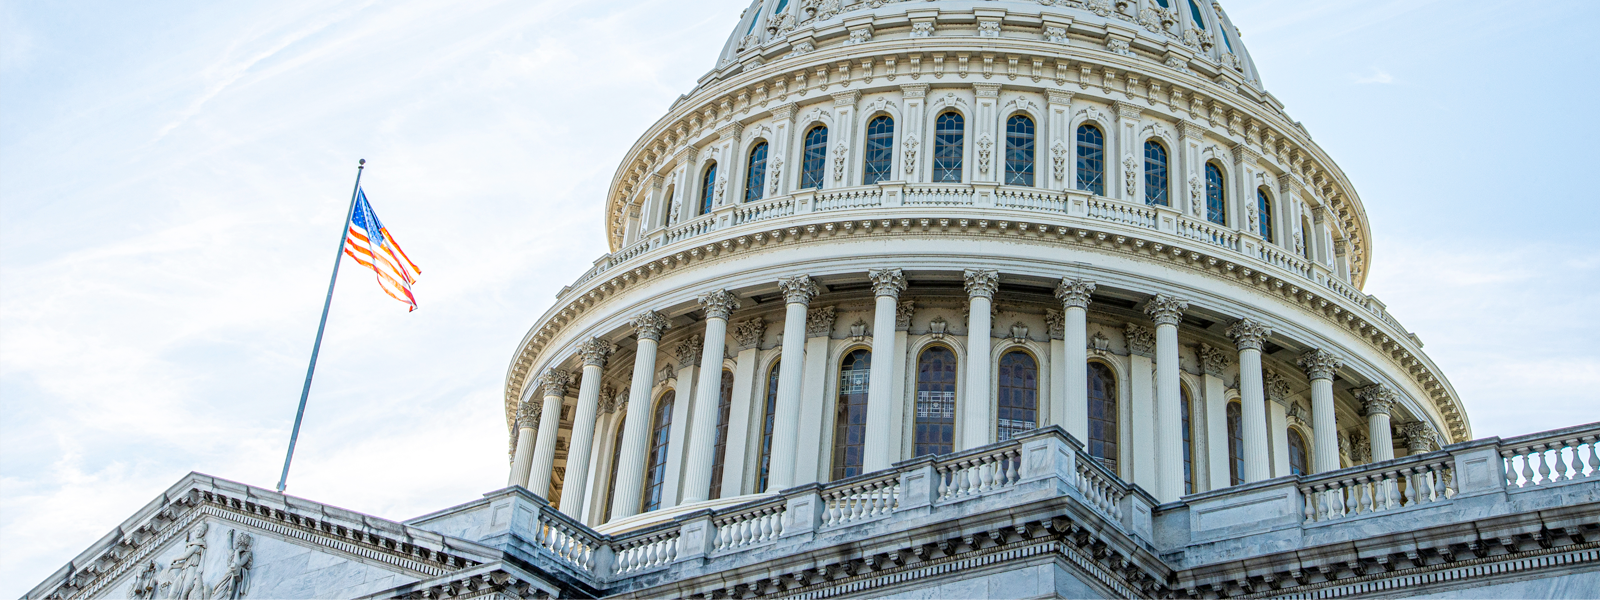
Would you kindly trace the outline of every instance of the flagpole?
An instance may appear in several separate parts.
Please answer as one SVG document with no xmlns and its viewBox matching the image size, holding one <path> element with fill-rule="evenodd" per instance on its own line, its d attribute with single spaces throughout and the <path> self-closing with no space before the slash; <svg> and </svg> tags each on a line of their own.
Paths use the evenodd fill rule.
<svg viewBox="0 0 1600 600">
<path fill-rule="evenodd" d="M 342 225 L 337 254 L 314 344 L 296 415 L 280 480 L 276 488 L 279 493 L 285 492 L 287 478 L 305 409 L 322 340 L 339 268 L 348 236 L 349 226 L 360 189 L 359 184 L 366 160 L 360 159 L 358 165 L 358 172 L 345 220 Z"/>
</svg>

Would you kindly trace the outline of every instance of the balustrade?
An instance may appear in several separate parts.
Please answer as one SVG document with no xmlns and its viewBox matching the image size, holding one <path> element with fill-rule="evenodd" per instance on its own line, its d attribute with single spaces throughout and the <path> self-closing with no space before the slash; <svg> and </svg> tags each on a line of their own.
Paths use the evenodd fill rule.
<svg viewBox="0 0 1600 600">
<path fill-rule="evenodd" d="M 795 213 L 795 200 L 791 197 L 784 197 L 778 199 L 761 202 L 755 204 L 743 205 L 736 207 L 733 213 L 733 225 L 738 225 L 770 219 L 789 216 Z"/>
<path fill-rule="evenodd" d="M 1234 251 L 1238 251 L 1240 247 L 1238 232 L 1224 228 L 1208 222 L 1192 220 L 1180 217 L 1177 221 L 1176 231 L 1180 236 Z"/>
<path fill-rule="evenodd" d="M 1028 210 L 1036 210 L 1060 213 L 1065 213 L 1065 196 L 1060 194 L 1035 190 L 1001 189 L 996 192 L 996 205 L 1000 207 Z"/>
<path fill-rule="evenodd" d="M 1132 205 L 1096 198 L 1091 198 L 1087 203 L 1088 213 L 1090 217 L 1124 224 L 1153 229 L 1157 228 L 1157 210 L 1148 207 Z"/>
<path fill-rule="evenodd" d="M 833 489 L 826 489 L 821 493 L 824 503 L 823 526 L 838 526 L 887 514 L 898 505 L 899 489 L 899 472 L 890 471 L 875 478 L 860 482 L 843 482 L 847 485 Z"/>
<path fill-rule="evenodd" d="M 541 548 L 549 552 L 562 561 L 585 572 L 590 571 L 593 567 L 594 554 L 601 544 L 600 539 L 588 529 L 556 512 L 546 510 L 540 512 L 537 520 L 538 524 L 534 541 Z"/>
<path fill-rule="evenodd" d="M 1126 485 L 1122 482 L 1096 459 L 1081 451 L 1078 457 L 1076 479 L 1073 483 L 1082 495 L 1087 498 L 1091 507 L 1114 522 L 1121 522 L 1123 513 L 1122 508 L 1122 501 L 1126 494 Z"/>
<path fill-rule="evenodd" d="M 859 189 L 822 193 L 817 195 L 813 201 L 813 211 L 817 212 L 881 206 L 883 193 L 881 189 L 875 187 L 870 189 Z"/>
<path fill-rule="evenodd" d="M 768 503 L 715 518 L 713 524 L 717 530 L 713 551 L 725 551 L 738 549 L 775 540 L 782 532 L 782 519 L 786 510 L 786 505 L 780 497 L 776 503 Z"/>
<path fill-rule="evenodd" d="M 1454 497 L 1454 457 L 1443 451 L 1374 464 L 1365 468 L 1352 468 L 1310 478 L 1300 485 L 1305 520 L 1307 524 L 1372 513 L 1446 501 Z"/>
<path fill-rule="evenodd" d="M 674 529 L 666 532 L 654 532 L 629 538 L 614 543 L 615 554 L 613 572 L 617 576 L 631 575 L 669 564 L 677 557 L 679 531 Z"/>
<path fill-rule="evenodd" d="M 954 500 L 1008 488 L 1014 486 L 1019 477 L 1017 472 L 1019 452 L 1016 445 L 978 455 L 956 457 L 936 464 L 940 485 L 938 498 L 942 501 Z"/>
<path fill-rule="evenodd" d="M 669 230 L 664 237 L 664 244 L 669 244 L 711 232 L 715 227 L 715 215 L 706 215 L 698 219 Z"/>
<path fill-rule="evenodd" d="M 905 189 L 902 204 L 910 206 L 969 206 L 973 204 L 973 192 L 970 187 L 960 186 L 933 186 L 929 187 L 909 187 Z"/>
<path fill-rule="evenodd" d="M 1504 472 L 1508 488 L 1526 488 L 1563 482 L 1595 478 L 1600 474 L 1600 450 L 1595 449 L 1600 436 L 1600 423 L 1543 434 L 1514 438 L 1502 442 L 1500 451 L 1504 464 Z"/>
</svg>

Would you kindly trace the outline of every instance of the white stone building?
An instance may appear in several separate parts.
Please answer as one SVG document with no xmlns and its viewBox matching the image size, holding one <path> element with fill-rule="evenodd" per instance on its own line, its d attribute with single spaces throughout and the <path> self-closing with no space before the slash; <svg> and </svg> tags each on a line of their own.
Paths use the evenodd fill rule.
<svg viewBox="0 0 1600 600">
<path fill-rule="evenodd" d="M 1266 90 L 1237 31 L 1218 3 L 1193 0 L 755 0 L 709 72 L 628 151 L 605 199 L 610 252 L 561 294 L 521 342 L 506 376 L 505 406 L 512 456 L 508 489 L 401 524 L 194 474 L 33 590 L 26 598 L 805 597 L 1600 596 L 1600 423 L 1508 440 L 1474 440 L 1462 403 L 1417 339 L 1362 288 L 1374 247 L 1360 199 L 1339 168 Z"/>
</svg>

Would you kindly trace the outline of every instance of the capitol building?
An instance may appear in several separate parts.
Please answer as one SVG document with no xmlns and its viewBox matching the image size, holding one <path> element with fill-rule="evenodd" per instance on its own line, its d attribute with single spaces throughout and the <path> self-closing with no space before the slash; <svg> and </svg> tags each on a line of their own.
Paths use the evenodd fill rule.
<svg viewBox="0 0 1600 600">
<path fill-rule="evenodd" d="M 1600 597 L 1600 423 L 1506 439 L 1476 439 L 1461 399 L 1415 335 L 1363 288 L 1377 247 L 1359 194 L 1337 164 L 1271 93 L 1223 6 L 1207 0 L 755 0 L 744 12 L 709 71 L 629 148 L 603 199 L 609 253 L 559 293 L 511 353 L 504 386 L 508 487 L 429 515 L 395 522 L 196 473 L 190 474 L 24 598 L 1087 598 Z"/>
</svg>

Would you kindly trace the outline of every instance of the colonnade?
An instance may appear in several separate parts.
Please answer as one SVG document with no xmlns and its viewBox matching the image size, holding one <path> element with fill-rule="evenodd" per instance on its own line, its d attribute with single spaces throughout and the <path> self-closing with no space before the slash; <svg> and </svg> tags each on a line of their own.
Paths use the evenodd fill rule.
<svg viewBox="0 0 1600 600">
<path fill-rule="evenodd" d="M 697 298 L 705 314 L 698 374 L 692 398 L 680 397 L 678 402 L 691 402 L 682 443 L 681 500 L 670 504 L 690 504 L 710 499 L 718 426 L 720 382 L 729 318 L 741 305 L 729 290 L 717 290 Z M 1141 478 L 1160 501 L 1174 501 L 1185 493 L 1184 445 L 1178 333 L 1189 301 L 1160 293 L 1146 303 L 1145 313 L 1155 325 L 1153 367 L 1154 478 Z M 629 321 L 638 342 L 627 400 L 627 418 L 622 432 L 609 514 L 612 521 L 640 513 L 652 427 L 652 394 L 659 343 L 670 322 L 660 313 L 646 310 Z M 899 297 L 907 285 L 900 269 L 874 269 L 868 273 L 874 295 L 871 354 L 870 381 L 867 397 L 862 472 L 887 469 L 900 453 L 892 444 L 895 426 L 893 370 Z M 956 418 L 962 425 L 955 452 L 996 442 L 991 402 L 991 336 L 972 332 L 991 332 L 991 302 L 1000 282 L 998 271 L 970 269 L 963 273 L 969 305 L 964 370 L 960 375 L 965 391 Z M 1247 316 L 1233 321 L 1226 329 L 1238 355 L 1244 483 L 1269 479 L 1273 472 L 1269 448 L 1285 446 L 1269 442 L 1269 420 L 1278 425 L 1283 420 L 1282 409 L 1269 415 L 1260 354 L 1272 330 Z M 1089 416 L 1087 311 L 1097 283 L 1081 278 L 1062 278 L 1054 293 L 1061 304 L 1062 360 L 1051 359 L 1051 376 L 1063 378 L 1065 414 L 1052 418 L 1080 441 L 1090 440 Z M 510 483 L 549 496 L 562 405 L 571 375 L 554 367 L 541 375 L 542 407 L 529 398 L 516 413 L 517 437 Z M 802 383 L 813 360 L 782 360 L 778 365 L 767 490 L 780 490 L 815 480 L 815 464 L 801 464 L 801 457 L 818 449 L 799 447 L 803 425 L 821 426 L 802 418 L 802 407 L 826 399 L 802 399 Z M 597 465 L 590 465 L 603 369 L 615 346 L 593 337 L 578 346 L 583 370 L 571 435 L 560 510 L 579 519 Z M 1298 359 L 1311 384 L 1312 472 L 1339 469 L 1338 423 L 1334 407 L 1333 378 L 1344 363 L 1330 351 L 1313 348 Z M 821 288 L 803 274 L 778 282 L 786 305 L 780 356 L 827 355 L 828 327 L 807 327 L 816 317 L 809 305 Z M 1357 391 L 1367 412 L 1373 461 L 1393 458 L 1388 414 L 1397 394 L 1377 384 Z M 1224 362 L 1221 352 L 1202 343 L 1202 362 Z M 1208 418 L 1211 443 L 1226 442 L 1227 431 L 1219 441 L 1215 416 Z M 744 458 L 730 447 L 728 462 Z M 822 390 L 805 390 L 807 396 L 822 396 Z"/>
</svg>

